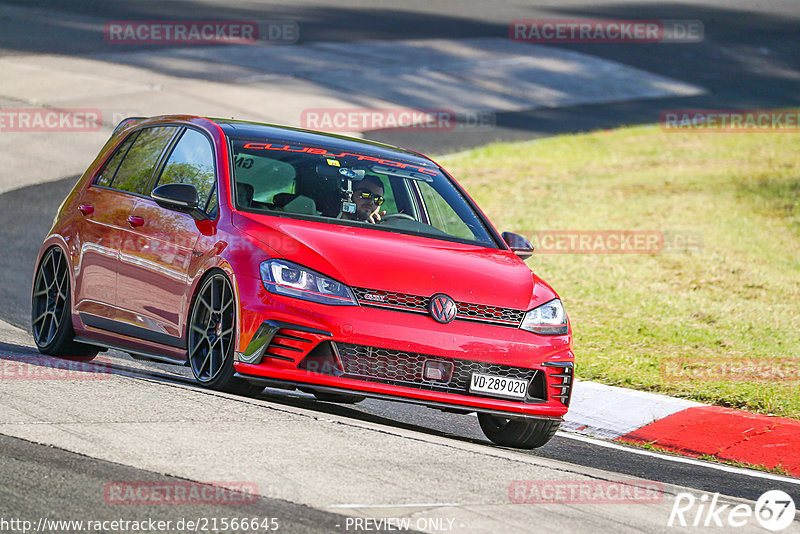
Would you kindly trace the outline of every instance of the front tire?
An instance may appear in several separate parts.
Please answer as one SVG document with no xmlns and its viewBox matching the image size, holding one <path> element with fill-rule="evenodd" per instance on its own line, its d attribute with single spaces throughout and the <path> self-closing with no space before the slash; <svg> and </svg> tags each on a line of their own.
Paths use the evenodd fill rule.
<svg viewBox="0 0 800 534">
<path fill-rule="evenodd" d="M 511 419 L 500 416 L 484 413 L 478 413 L 479 423 L 484 433 L 493 443 L 504 446 L 525 449 L 531 449 L 543 446 L 553 437 L 560 425 L 560 421 L 552 420 L 541 420 L 531 419 L 523 420 Z"/>
<path fill-rule="evenodd" d="M 31 304 L 32 332 L 39 353 L 80 361 L 90 361 L 98 354 L 99 348 L 74 341 L 75 335 L 72 323 L 71 306 L 71 293 L 68 261 L 62 251 L 57 245 L 48 249 L 43 256 L 35 275 Z"/>
<path fill-rule="evenodd" d="M 236 303 L 231 283 L 222 271 L 212 271 L 201 283 L 190 312 L 187 336 L 188 358 L 190 367 L 195 378 L 202 386 L 212 389 L 242 395 L 256 395 L 264 389 L 234 377 L 233 357 L 236 327 Z"/>
</svg>

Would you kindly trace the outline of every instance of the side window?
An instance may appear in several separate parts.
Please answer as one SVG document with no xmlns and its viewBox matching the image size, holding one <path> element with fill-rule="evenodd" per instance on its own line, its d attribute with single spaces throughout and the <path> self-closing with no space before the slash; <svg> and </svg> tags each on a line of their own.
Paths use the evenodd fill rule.
<svg viewBox="0 0 800 534">
<path fill-rule="evenodd" d="M 178 127 L 153 127 L 142 130 L 120 165 L 111 183 L 111 187 L 124 191 L 140 194 L 144 194 L 151 176 L 161 154 L 176 131 Z"/>
<path fill-rule="evenodd" d="M 213 149 L 209 140 L 204 134 L 192 129 L 187 129 L 179 140 L 166 163 L 156 186 L 175 183 L 185 183 L 194 185 L 197 190 L 200 201 L 200 206 L 205 206 L 215 185 L 215 170 Z M 208 208 L 213 211 L 214 207 Z"/>
<path fill-rule="evenodd" d="M 216 216 L 218 209 L 218 202 L 217 191 L 215 187 L 205 208 L 206 213 L 212 216 L 212 217 Z"/>
<path fill-rule="evenodd" d="M 103 186 L 110 186 L 111 182 L 112 182 L 120 163 L 128 151 L 130 147 L 138 135 L 138 131 L 131 135 L 120 145 L 112 156 L 107 162 L 103 169 L 98 175 L 95 180 L 95 184 Z"/>
<path fill-rule="evenodd" d="M 475 237 L 467 225 L 458 215 L 448 203 L 428 182 L 418 181 L 418 185 L 419 191 L 423 197 L 431 225 L 453 236 L 466 239 L 474 239 Z"/>
</svg>

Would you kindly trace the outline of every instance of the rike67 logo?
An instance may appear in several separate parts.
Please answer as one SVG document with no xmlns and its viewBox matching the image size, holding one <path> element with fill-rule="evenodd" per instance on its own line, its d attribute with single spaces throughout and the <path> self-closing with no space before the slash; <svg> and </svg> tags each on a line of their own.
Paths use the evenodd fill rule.
<svg viewBox="0 0 800 534">
<path fill-rule="evenodd" d="M 778 490 L 770 490 L 761 495 L 753 508 L 748 504 L 733 505 L 719 503 L 720 494 L 716 493 L 711 496 L 704 494 L 698 498 L 689 493 L 679 493 L 676 497 L 667 525 L 669 527 L 725 527 L 740 528 L 751 524 L 754 518 L 761 527 L 776 532 L 786 529 L 795 519 L 796 508 L 793 499 L 785 492 Z"/>
</svg>

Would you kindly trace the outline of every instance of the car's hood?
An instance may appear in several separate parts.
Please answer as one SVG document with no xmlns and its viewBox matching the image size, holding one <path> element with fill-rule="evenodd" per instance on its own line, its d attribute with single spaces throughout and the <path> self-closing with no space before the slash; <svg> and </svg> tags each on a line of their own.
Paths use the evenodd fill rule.
<svg viewBox="0 0 800 534">
<path fill-rule="evenodd" d="M 427 296 L 443 292 L 458 301 L 528 310 L 532 304 L 540 304 L 556 296 L 551 289 L 532 274 L 529 269 L 513 252 L 373 229 L 246 213 L 235 213 L 234 225 L 252 237 L 267 245 L 286 259 L 333 277 L 349 286 Z"/>
</svg>

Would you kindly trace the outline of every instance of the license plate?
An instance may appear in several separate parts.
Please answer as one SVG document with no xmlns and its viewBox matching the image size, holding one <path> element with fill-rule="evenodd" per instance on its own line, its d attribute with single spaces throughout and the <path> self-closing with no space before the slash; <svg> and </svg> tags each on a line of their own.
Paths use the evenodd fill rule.
<svg viewBox="0 0 800 534">
<path fill-rule="evenodd" d="M 497 396 L 509 397 L 517 399 L 525 399 L 529 381 L 524 380 L 477 373 L 473 373 L 471 379 L 469 391 L 475 393 L 479 393 Z"/>
</svg>

